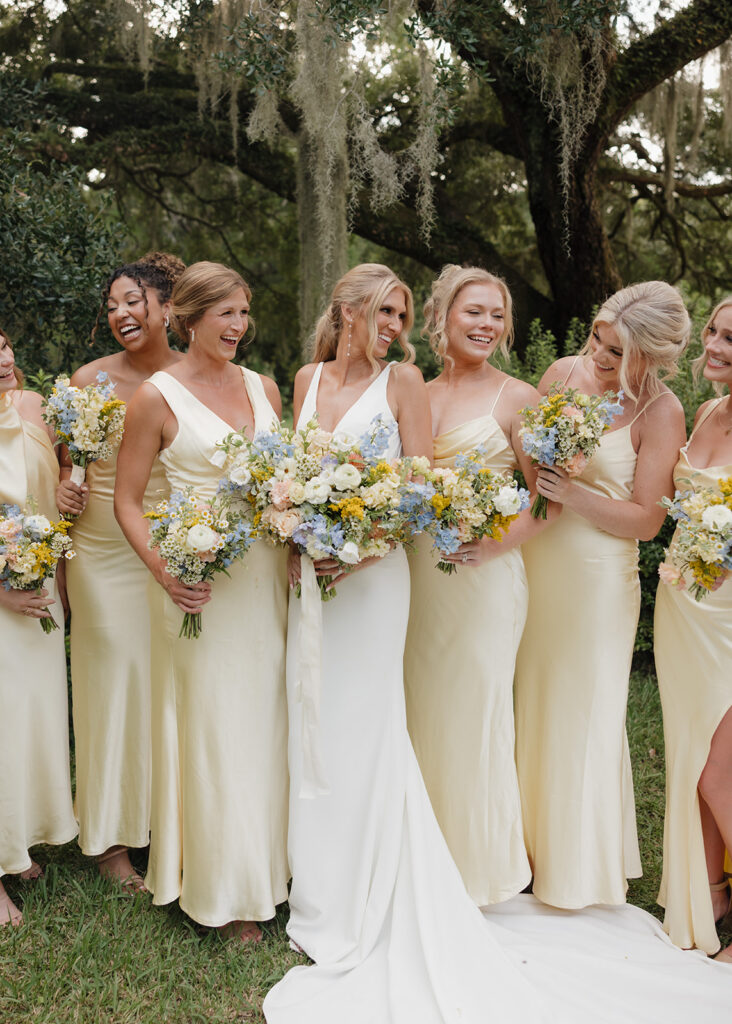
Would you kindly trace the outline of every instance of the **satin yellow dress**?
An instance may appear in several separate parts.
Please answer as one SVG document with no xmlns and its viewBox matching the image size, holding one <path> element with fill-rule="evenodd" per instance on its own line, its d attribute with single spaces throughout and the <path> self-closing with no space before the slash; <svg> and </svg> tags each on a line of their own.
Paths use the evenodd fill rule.
<svg viewBox="0 0 732 1024">
<path fill-rule="evenodd" d="M 115 518 L 113 504 L 117 452 L 109 459 L 91 463 L 86 474 L 90 492 L 86 510 L 76 520 L 72 535 L 77 556 L 69 566 L 67 578 L 71 617 L 70 643 L 76 768 L 75 810 L 79 821 L 79 845 L 86 855 L 100 855 L 112 846 L 143 847 L 149 843 L 151 774 L 150 705 L 151 614 L 148 599 L 149 573 L 126 540 Z M 145 496 L 146 507 L 152 505 L 168 493 L 163 467 L 156 461 Z"/>
<path fill-rule="evenodd" d="M 623 904 L 629 878 L 642 875 L 636 828 L 632 775 L 625 724 L 630 670 L 640 604 L 637 542 L 608 534 L 565 506 L 558 519 L 522 547 L 529 586 L 528 616 L 517 660 L 516 693 L 517 764 L 527 847 L 534 874 L 534 894 L 543 902 L 559 908 L 578 908 L 594 904 Z M 629 424 L 605 434 L 578 483 L 598 494 L 621 501 L 631 498 L 636 462 Z"/>
<path fill-rule="evenodd" d="M 56 602 L 50 609 L 60 629 L 45 635 L 38 619 L 23 616 L 0 606 L 0 643 L 2 650 L 0 677 L 0 875 L 21 873 L 32 865 L 28 850 L 37 843 L 62 844 L 72 840 L 78 832 L 72 806 L 69 759 L 68 706 L 63 616 L 54 579 L 44 585 Z M 24 506 L 31 495 L 36 501 L 39 512 L 54 520 L 59 519 L 54 497 L 58 479 L 58 464 L 46 431 L 21 417 L 11 395 L 0 396 L 0 503 Z"/>
<path fill-rule="evenodd" d="M 151 845 L 146 883 L 158 905 L 178 899 L 183 910 L 199 924 L 216 928 L 234 920 L 266 920 L 274 916 L 275 906 L 288 898 L 287 823 L 288 792 L 285 651 L 288 594 L 285 552 L 257 541 L 242 560 L 212 580 L 212 597 L 202 610 L 202 633 L 196 640 L 178 637 L 184 614 L 156 584 L 154 622 L 152 712 L 153 775 Z M 213 496 L 222 474 L 215 447 L 232 429 L 170 374 L 160 370 L 148 380 L 160 391 L 178 421 L 178 434 L 160 456 L 171 491 L 194 487 L 201 496 Z M 267 430 L 277 420 L 257 374 L 242 368 L 243 379 L 254 413 L 256 431 Z"/>
<path fill-rule="evenodd" d="M 697 784 L 708 757 L 713 734 L 732 704 L 732 579 L 727 579 L 720 588 L 698 602 L 687 592 L 660 583 L 656 595 L 654 634 L 655 659 L 663 711 L 667 774 L 663 872 L 658 902 L 666 908 L 664 927 L 675 944 L 683 948 L 697 947 L 713 955 L 720 947 L 715 925 L 706 866 Z M 673 474 L 677 490 L 712 488 L 718 479 L 732 477 L 732 464 L 697 470 L 689 461 L 685 445 Z"/>
<path fill-rule="evenodd" d="M 480 906 L 506 901 L 525 888 L 532 877 L 524 842 L 515 759 L 513 684 L 516 654 L 524 625 L 529 596 L 521 551 L 517 547 L 476 568 L 458 567 L 456 574 L 446 575 L 435 568 L 437 557 L 425 538 L 410 557 L 411 599 L 405 658 L 405 681 L 409 732 L 437 820 L 472 899 Z M 453 466 L 458 453 L 485 445 L 493 471 L 511 474 L 517 467 L 516 455 L 492 413 L 461 424 L 434 439 L 435 466 Z"/>
</svg>

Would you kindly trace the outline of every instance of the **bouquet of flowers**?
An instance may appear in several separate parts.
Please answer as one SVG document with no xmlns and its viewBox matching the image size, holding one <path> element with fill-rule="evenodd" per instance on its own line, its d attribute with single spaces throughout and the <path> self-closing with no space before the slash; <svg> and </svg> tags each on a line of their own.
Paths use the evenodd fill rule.
<svg viewBox="0 0 732 1024">
<path fill-rule="evenodd" d="M 489 536 L 499 541 L 512 522 L 528 504 L 529 492 L 521 488 L 512 477 L 492 471 L 487 465 L 485 448 L 481 446 L 457 456 L 454 468 L 430 468 L 426 460 L 411 460 L 413 473 L 420 474 L 425 484 L 414 483 L 412 493 L 422 494 L 423 510 L 415 511 L 415 528 L 424 530 L 433 540 L 433 549 L 448 554 L 455 553 L 462 543 Z M 440 570 L 449 574 L 457 571 L 454 563 L 441 560 L 436 564 Z M 404 502 L 408 505 L 413 503 L 412 495 L 407 495 Z"/>
<path fill-rule="evenodd" d="M 259 534 L 275 543 L 291 543 L 314 560 L 330 558 L 350 567 L 369 557 L 384 557 L 395 543 L 405 543 L 411 535 L 410 517 L 401 509 L 401 499 L 408 485 L 405 464 L 393 465 L 383 459 L 393 427 L 386 427 L 378 416 L 359 439 L 337 438 L 320 428 L 314 418 L 300 432 L 281 426 L 269 433 L 258 433 L 252 441 L 241 433 L 230 434 L 220 446 L 225 453 L 223 491 L 249 506 L 253 524 Z M 318 578 L 322 600 L 335 597 L 335 589 L 328 590 L 329 577 Z"/>
<path fill-rule="evenodd" d="M 537 463 L 544 466 L 557 466 L 563 469 L 572 477 L 580 475 L 595 452 L 601 437 L 608 429 L 615 416 L 622 414 L 623 393 L 607 392 L 603 395 L 588 395 L 556 383 L 536 407 L 523 408 L 524 425 L 520 431 L 523 450 Z M 547 498 L 538 494 L 530 510 L 533 517 L 547 519 Z"/>
<path fill-rule="evenodd" d="M 6 590 L 41 590 L 45 580 L 54 577 L 59 558 L 64 557 L 69 559 L 74 556 L 68 531 L 70 527 L 69 521 L 53 522 L 32 509 L 21 509 L 18 505 L 2 504 L 0 508 L 0 582 Z M 44 632 L 49 633 L 58 628 L 54 618 L 50 615 L 39 620 Z"/>
<path fill-rule="evenodd" d="M 228 575 L 227 569 L 235 559 L 242 558 L 255 539 L 250 521 L 235 510 L 223 495 L 218 495 L 209 500 L 198 497 L 190 488 L 187 492 L 176 491 L 144 515 L 152 522 L 148 547 L 157 550 L 166 563 L 166 570 L 171 576 L 188 585 L 210 580 L 218 571 Z M 201 613 L 185 613 L 179 637 L 196 638 L 201 634 Z"/>
<path fill-rule="evenodd" d="M 46 401 L 42 414 L 44 421 L 52 427 L 59 442 L 67 444 L 72 464 L 71 480 L 78 485 L 84 482 L 87 465 L 91 462 L 109 458 L 122 439 L 126 404 L 114 395 L 114 386 L 106 373 L 100 372 L 97 376 L 97 383 L 80 388 L 71 385 L 67 376 L 61 376 L 56 379 L 52 393 Z"/>
<path fill-rule="evenodd" d="M 732 568 L 732 477 L 718 479 L 716 488 L 676 492 L 673 499 L 663 498 L 661 503 L 678 525 L 671 546 L 666 551 L 666 560 L 660 564 L 658 571 L 662 582 L 684 589 L 686 585 L 683 573 L 690 574 L 692 581 L 689 585 L 690 592 L 698 602 L 702 600 Z"/>
</svg>

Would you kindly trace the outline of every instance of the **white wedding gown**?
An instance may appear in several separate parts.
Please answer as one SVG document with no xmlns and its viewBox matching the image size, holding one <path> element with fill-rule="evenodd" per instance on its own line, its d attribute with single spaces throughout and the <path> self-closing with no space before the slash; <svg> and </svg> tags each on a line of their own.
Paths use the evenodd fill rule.
<svg viewBox="0 0 732 1024">
<path fill-rule="evenodd" d="M 291 598 L 288 649 L 289 752 L 291 777 L 289 853 L 293 877 L 288 935 L 315 961 L 315 965 L 294 967 L 267 995 L 263 1008 L 269 1024 L 555 1024 L 715 1022 L 726 1018 L 732 1003 L 732 969 L 673 947 L 653 917 L 633 907 L 592 908 L 579 912 L 554 910 L 523 894 L 482 914 L 470 900 L 435 819 L 407 733 L 402 674 L 402 660 L 409 605 L 409 574 L 404 551 L 397 551 L 339 584 L 337 597 L 323 606 L 321 686 L 317 741 L 327 791 L 310 798 L 301 795 L 308 770 L 301 697 L 298 632 L 301 602 Z M 388 366 L 340 421 L 335 432 L 358 437 L 375 416 L 394 422 L 386 398 Z M 297 425 L 301 426 L 314 415 L 321 367 L 315 373 Z M 398 456 L 402 447 L 396 433 L 388 457 Z"/>
</svg>

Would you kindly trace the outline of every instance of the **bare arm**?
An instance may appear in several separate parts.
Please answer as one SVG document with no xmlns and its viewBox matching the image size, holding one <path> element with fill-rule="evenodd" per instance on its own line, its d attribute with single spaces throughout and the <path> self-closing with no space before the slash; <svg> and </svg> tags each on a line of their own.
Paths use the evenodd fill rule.
<svg viewBox="0 0 732 1024">
<path fill-rule="evenodd" d="M 393 395 L 396 406 L 396 414 L 403 450 L 405 456 L 427 456 L 432 462 L 433 454 L 432 425 L 430 405 L 427 390 L 421 373 L 417 367 L 412 364 L 397 364 L 391 372 L 394 385 Z"/>
<path fill-rule="evenodd" d="M 271 378 L 261 375 L 260 376 L 264 389 L 265 394 L 271 405 L 278 419 L 281 419 L 282 413 L 282 403 L 279 389 L 275 381 Z"/>
<path fill-rule="evenodd" d="M 143 516 L 143 499 L 154 461 L 164 441 L 164 432 L 172 417 L 169 407 L 153 384 L 142 384 L 127 408 L 124 438 L 118 454 L 115 490 L 115 515 L 129 543 L 159 583 L 182 611 L 196 613 L 210 598 L 210 584 L 201 584 L 191 587 L 185 586 L 168 574 L 164 562 L 156 552 L 148 547 L 149 528 Z"/>
</svg>

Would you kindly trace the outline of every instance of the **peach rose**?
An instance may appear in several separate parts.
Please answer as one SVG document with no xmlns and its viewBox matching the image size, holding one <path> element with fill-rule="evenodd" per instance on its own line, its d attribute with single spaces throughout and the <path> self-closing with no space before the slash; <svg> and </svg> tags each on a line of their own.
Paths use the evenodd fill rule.
<svg viewBox="0 0 732 1024">
<path fill-rule="evenodd" d="M 581 452 L 577 452 L 572 458 L 564 467 L 569 476 L 577 476 L 583 472 L 587 464 L 587 457 Z"/>
<path fill-rule="evenodd" d="M 685 589 L 685 582 L 681 573 L 676 567 L 669 563 L 662 562 L 658 568 L 658 575 L 663 583 L 671 586 L 675 586 L 682 590 Z"/>
<path fill-rule="evenodd" d="M 270 495 L 275 508 L 279 509 L 283 509 L 289 504 L 291 484 L 289 478 L 284 480 L 275 480 L 272 485 Z"/>
</svg>

